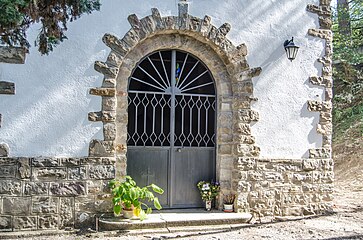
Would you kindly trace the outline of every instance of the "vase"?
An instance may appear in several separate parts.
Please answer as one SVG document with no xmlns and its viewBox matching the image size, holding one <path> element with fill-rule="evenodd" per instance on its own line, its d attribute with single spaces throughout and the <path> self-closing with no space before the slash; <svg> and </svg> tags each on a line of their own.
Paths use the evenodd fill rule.
<svg viewBox="0 0 363 240">
<path fill-rule="evenodd" d="M 134 214 L 134 213 L 133 209 L 127 210 L 123 209 L 123 217 L 127 219 L 129 219 L 133 218 Z"/>
<path fill-rule="evenodd" d="M 224 212 L 233 212 L 233 204 L 224 204 Z"/>
<path fill-rule="evenodd" d="M 205 209 L 208 211 L 210 211 L 212 206 L 212 201 L 210 200 L 206 200 L 205 203 Z"/>
</svg>

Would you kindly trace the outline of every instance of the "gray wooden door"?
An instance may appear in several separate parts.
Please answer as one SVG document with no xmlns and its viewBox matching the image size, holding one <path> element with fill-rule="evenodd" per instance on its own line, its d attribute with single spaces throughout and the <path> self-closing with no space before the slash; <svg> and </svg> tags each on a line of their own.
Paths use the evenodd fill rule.
<svg viewBox="0 0 363 240">
<path fill-rule="evenodd" d="M 209 71 L 203 63 L 189 53 L 173 50 L 166 50 L 153 53 L 144 58 L 135 69 L 129 81 L 128 96 L 128 129 L 127 174 L 133 177 L 139 185 L 147 185 L 154 182 L 166 191 L 160 198 L 163 208 L 181 208 L 202 207 L 202 202 L 196 185 L 199 180 L 211 180 L 215 178 L 215 119 L 216 113 L 215 109 L 216 103 L 214 81 Z"/>
</svg>

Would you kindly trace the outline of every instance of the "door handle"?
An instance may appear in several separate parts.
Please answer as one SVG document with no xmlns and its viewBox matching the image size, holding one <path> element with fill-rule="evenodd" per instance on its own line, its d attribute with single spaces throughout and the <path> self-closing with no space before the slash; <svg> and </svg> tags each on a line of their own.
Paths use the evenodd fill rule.
<svg viewBox="0 0 363 240">
<path fill-rule="evenodd" d="M 178 148 L 177 151 L 177 152 L 181 153 L 179 152 L 182 152 L 182 148 Z"/>
</svg>

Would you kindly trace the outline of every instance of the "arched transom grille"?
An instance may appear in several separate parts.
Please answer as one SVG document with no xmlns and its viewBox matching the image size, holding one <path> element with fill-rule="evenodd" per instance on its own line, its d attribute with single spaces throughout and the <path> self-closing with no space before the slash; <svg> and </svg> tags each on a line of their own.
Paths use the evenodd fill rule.
<svg viewBox="0 0 363 240">
<path fill-rule="evenodd" d="M 209 71 L 203 63 L 192 55 L 188 53 L 175 50 L 168 50 L 154 52 L 146 57 L 138 64 L 129 80 L 128 101 L 128 113 L 129 117 L 128 126 L 128 146 L 165 146 L 196 147 L 214 147 L 215 143 L 215 108 L 216 102 L 214 81 Z"/>
</svg>

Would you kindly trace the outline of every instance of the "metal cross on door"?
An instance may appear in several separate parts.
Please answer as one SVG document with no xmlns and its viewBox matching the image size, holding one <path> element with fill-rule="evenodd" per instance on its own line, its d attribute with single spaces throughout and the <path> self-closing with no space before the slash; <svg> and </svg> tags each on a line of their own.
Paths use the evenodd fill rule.
<svg viewBox="0 0 363 240">
<path fill-rule="evenodd" d="M 178 208 L 201 207 L 202 203 L 196 184 L 201 180 L 210 180 L 215 178 L 215 118 L 216 98 L 214 82 L 210 72 L 202 62 L 190 54 L 185 52 L 174 50 L 166 50 L 152 53 L 146 57 L 138 64 L 129 80 L 128 99 L 128 129 L 127 174 L 133 177 L 138 184 L 142 186 L 154 183 L 163 188 L 165 192 L 160 198 L 163 208 Z"/>
</svg>

